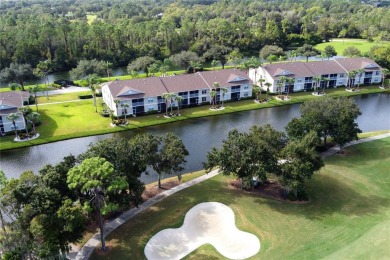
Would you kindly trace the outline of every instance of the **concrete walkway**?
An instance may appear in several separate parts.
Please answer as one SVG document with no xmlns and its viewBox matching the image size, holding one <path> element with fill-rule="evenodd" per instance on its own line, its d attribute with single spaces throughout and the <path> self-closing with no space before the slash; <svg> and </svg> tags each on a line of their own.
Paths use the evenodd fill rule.
<svg viewBox="0 0 390 260">
<path fill-rule="evenodd" d="M 141 204 L 138 208 L 134 208 L 124 213 L 119 217 L 115 219 L 110 221 L 104 225 L 105 237 L 109 234 L 114 230 L 127 221 L 146 209 L 167 197 L 177 192 L 194 185 L 213 177 L 219 174 L 219 170 L 215 170 L 211 172 L 188 182 L 179 185 L 169 190 L 165 191 L 150 199 Z M 100 232 L 89 239 L 79 251 L 75 248 L 68 254 L 68 258 L 71 259 L 81 260 L 88 259 L 97 246 L 100 244 Z M 390 137 L 390 133 L 380 135 L 366 138 L 351 142 L 344 146 L 346 147 L 361 143 L 367 142 L 384 138 Z M 336 146 L 321 154 L 322 158 L 328 157 L 335 154 L 339 152 L 340 148 Z"/>
<path fill-rule="evenodd" d="M 151 206 L 161 201 L 165 198 L 177 192 L 199 183 L 218 175 L 218 170 L 214 170 L 209 173 L 187 182 L 179 185 L 171 189 L 165 191 L 148 200 L 141 204 L 138 208 L 134 208 L 129 210 L 122 214 L 117 218 L 106 223 L 104 226 L 105 237 L 118 227 L 127 221 Z M 68 256 L 69 259 L 75 259 L 79 260 L 84 259 L 88 259 L 97 246 L 100 244 L 100 233 L 101 232 L 97 233 L 91 238 L 86 242 L 79 252 L 75 251 L 69 253 Z"/>
<path fill-rule="evenodd" d="M 87 87 L 81 87 L 71 86 L 66 88 L 53 90 L 38 92 L 37 95 L 38 96 L 54 95 L 70 93 L 81 92 L 89 91 L 91 90 Z"/>
<path fill-rule="evenodd" d="M 363 143 L 367 142 L 384 138 L 389 137 L 390 137 L 390 132 L 388 133 L 379 135 L 366 138 L 355 141 L 350 142 L 343 147 L 348 147 L 356 144 Z M 321 157 L 325 158 L 333 155 L 339 152 L 340 151 L 340 147 L 337 145 L 333 147 L 326 151 L 321 154 Z"/>
</svg>

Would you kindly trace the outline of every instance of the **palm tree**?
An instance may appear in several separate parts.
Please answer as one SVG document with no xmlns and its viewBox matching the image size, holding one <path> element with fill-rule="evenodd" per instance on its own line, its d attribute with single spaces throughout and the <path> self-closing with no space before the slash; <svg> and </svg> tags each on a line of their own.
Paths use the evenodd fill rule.
<svg viewBox="0 0 390 260">
<path fill-rule="evenodd" d="M 284 87 L 286 80 L 287 82 L 287 77 L 285 76 L 281 76 L 278 78 L 278 82 L 277 84 L 279 88 L 280 95 L 282 95 L 283 89 L 283 85 Z"/>
<path fill-rule="evenodd" d="M 35 126 L 35 125 L 37 121 L 40 117 L 40 114 L 36 112 L 33 112 L 27 115 L 27 120 L 31 122 L 33 130 L 34 135 L 36 131 Z"/>
<path fill-rule="evenodd" d="M 173 105 L 175 98 L 176 100 L 177 95 L 174 93 L 170 93 L 170 97 L 171 95 L 170 100 L 171 104 L 170 108 L 171 112 L 169 113 L 173 114 Z"/>
<path fill-rule="evenodd" d="M 19 113 L 11 113 L 7 115 L 6 118 L 7 120 L 12 121 L 12 125 L 13 124 L 16 137 L 17 137 L 16 122 L 14 122 L 20 118 L 21 117 L 17 114 Z"/>
<path fill-rule="evenodd" d="M 288 77 L 286 80 L 286 82 L 288 83 L 287 94 L 287 98 L 288 96 L 289 92 L 292 85 L 294 85 L 295 79 L 296 78 Z"/>
<path fill-rule="evenodd" d="M 347 89 L 350 90 L 354 85 L 355 79 L 357 72 L 354 70 L 351 71 L 347 73 L 348 78 L 347 83 Z"/>
<path fill-rule="evenodd" d="M 168 93 L 163 93 L 162 96 L 165 100 L 166 106 L 166 116 L 168 116 L 168 102 L 170 105 L 171 109 L 171 113 L 172 115 L 173 103 L 174 98 L 175 100 L 176 94 L 172 93 L 170 93 L 166 92 Z"/>
<path fill-rule="evenodd" d="M 96 97 L 96 91 L 97 85 L 96 85 L 98 82 L 98 78 L 96 74 L 89 74 L 86 79 L 89 87 L 92 93 L 94 105 L 95 107 L 95 112 L 97 112 Z"/>
<path fill-rule="evenodd" d="M 114 101 L 116 108 L 117 118 L 119 115 L 119 111 L 118 110 L 120 102 L 121 101 L 117 99 L 115 100 Z"/>
<path fill-rule="evenodd" d="M 217 98 L 218 90 L 219 86 L 220 88 L 220 83 L 218 82 L 214 82 L 213 85 L 214 89 L 212 90 L 215 90 L 216 94 L 215 92 L 214 98 L 216 99 Z M 215 100 L 215 104 L 218 105 L 217 102 L 217 100 Z"/>
<path fill-rule="evenodd" d="M 112 72 L 112 68 L 111 70 L 113 64 L 114 63 L 112 63 L 108 61 L 106 63 L 106 71 L 108 79 L 109 81 L 110 79 L 110 73 Z"/>
<path fill-rule="evenodd" d="M 221 87 L 220 89 L 222 93 L 222 109 L 224 106 L 224 97 L 225 95 L 228 91 L 229 90 L 225 87 Z"/>
<path fill-rule="evenodd" d="M 322 77 L 321 75 L 317 75 L 312 78 L 314 82 L 314 83 L 313 87 L 314 91 L 313 93 L 317 94 L 318 93 L 318 89 L 320 85 L 321 79 L 322 81 Z"/>
<path fill-rule="evenodd" d="M 29 88 L 31 94 L 32 93 L 34 96 L 34 101 L 36 106 L 36 110 L 38 113 L 38 105 L 37 96 L 37 92 L 41 91 L 41 90 L 40 86 L 36 85 L 33 86 Z"/>
<path fill-rule="evenodd" d="M 384 85 L 385 79 L 389 74 L 390 76 L 390 70 L 385 68 L 384 67 L 381 71 L 382 77 L 382 83 L 381 88 L 384 89 L 385 87 Z"/>
<path fill-rule="evenodd" d="M 260 93 L 258 94 L 260 94 L 258 98 L 260 98 L 261 92 L 263 89 L 263 84 L 265 81 L 266 80 L 262 78 L 261 77 L 258 81 L 260 85 Z"/>
<path fill-rule="evenodd" d="M 127 108 L 130 106 L 126 103 L 122 103 L 121 106 L 122 110 L 124 110 L 125 120 L 127 123 Z"/>
<path fill-rule="evenodd" d="M 165 115 L 168 116 L 168 103 L 170 99 L 170 93 L 166 92 L 168 93 L 164 93 L 163 92 L 162 97 L 165 101 L 166 111 Z"/>
<path fill-rule="evenodd" d="M 180 105 L 183 99 L 183 97 L 178 95 L 175 95 L 175 100 L 177 101 L 178 115 L 180 115 Z"/>
<path fill-rule="evenodd" d="M 268 98 L 269 90 L 272 85 L 272 83 L 268 82 L 266 82 L 265 85 L 267 87 L 266 94 L 266 99 L 268 102 Z"/>
<path fill-rule="evenodd" d="M 322 78 L 322 82 L 323 81 L 327 84 L 324 84 L 323 83 L 323 87 L 322 92 L 325 93 L 325 85 L 326 85 L 326 88 L 329 88 L 329 84 L 330 80 L 329 78 Z"/>
<path fill-rule="evenodd" d="M 289 57 L 290 55 L 290 62 L 292 62 L 294 58 L 295 59 L 297 57 L 297 53 L 296 50 L 293 50 L 291 51 Z"/>
<path fill-rule="evenodd" d="M 190 65 L 192 68 L 192 72 L 195 73 L 196 71 L 196 69 L 200 69 L 202 66 L 202 64 L 200 62 L 196 61 L 190 61 Z"/>
<path fill-rule="evenodd" d="M 253 85 L 253 90 L 256 94 L 256 99 L 254 100 L 259 101 L 259 95 L 261 92 L 261 88 L 259 86 L 255 85 Z"/>
<path fill-rule="evenodd" d="M 359 88 L 361 82 L 361 79 L 363 75 L 364 72 L 365 74 L 365 70 L 363 69 L 359 69 L 356 71 L 359 77 L 359 79 L 356 90 L 357 90 L 358 92 Z"/>
<path fill-rule="evenodd" d="M 214 90 L 211 90 L 209 94 L 210 96 L 211 108 L 214 108 L 215 106 L 215 98 L 217 94 L 218 93 Z"/>
<path fill-rule="evenodd" d="M 212 68 L 213 66 L 213 70 L 215 70 L 215 68 L 218 64 L 218 61 L 216 60 L 212 60 L 211 63 Z"/>
</svg>

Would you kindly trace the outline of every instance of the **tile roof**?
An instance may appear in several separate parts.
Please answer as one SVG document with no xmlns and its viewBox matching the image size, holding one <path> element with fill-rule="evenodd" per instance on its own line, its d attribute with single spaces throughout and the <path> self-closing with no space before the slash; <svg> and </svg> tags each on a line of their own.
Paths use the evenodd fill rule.
<svg viewBox="0 0 390 260">
<path fill-rule="evenodd" d="M 308 62 L 301 62 L 299 61 L 295 62 L 277 63 L 271 64 L 264 66 L 264 69 L 270 74 L 273 79 L 276 79 L 280 76 L 292 76 L 296 78 L 309 77 L 317 75 L 332 74 L 345 73 L 352 70 L 364 69 L 367 71 L 377 70 L 380 69 L 380 66 L 372 60 L 364 57 L 360 57 L 356 58 L 340 58 L 333 60 L 318 61 Z"/>
<path fill-rule="evenodd" d="M 224 70 L 200 72 L 192 74 L 188 74 L 164 77 L 151 77 L 143 79 L 125 80 L 118 80 L 105 83 L 108 87 L 114 99 L 118 99 L 122 100 L 140 98 L 159 96 L 166 92 L 179 93 L 177 92 L 205 89 L 213 87 L 214 82 L 219 82 L 221 87 L 236 86 L 238 83 L 249 82 L 249 79 L 245 72 L 235 69 L 226 69 Z"/>
<path fill-rule="evenodd" d="M 360 69 L 364 69 L 367 71 L 377 70 L 380 66 L 372 60 L 368 58 L 364 57 L 357 57 L 353 58 L 342 58 L 336 59 L 334 60 L 347 71 L 357 70 Z"/>
<path fill-rule="evenodd" d="M 0 110 L 6 110 L 16 108 L 23 106 L 23 99 L 28 99 L 30 95 L 28 92 L 24 91 L 10 91 L 8 92 L 0 92 Z"/>
<path fill-rule="evenodd" d="M 126 100 L 130 98 L 132 99 L 148 97 L 158 96 L 164 93 L 169 92 L 159 77 L 150 77 L 144 79 L 122 80 L 117 80 L 106 83 L 114 99 Z M 127 91 L 128 95 L 125 95 Z"/>
<path fill-rule="evenodd" d="M 294 77 L 299 78 L 304 77 L 308 75 L 312 75 L 313 74 L 305 65 L 306 62 L 287 62 L 285 63 L 278 63 L 270 64 L 263 67 L 266 69 L 273 79 L 277 79 L 279 76 L 286 75 L 286 74 L 282 72 L 285 71 L 289 73 L 289 75 L 291 75 L 290 73 L 292 73 Z"/>
</svg>

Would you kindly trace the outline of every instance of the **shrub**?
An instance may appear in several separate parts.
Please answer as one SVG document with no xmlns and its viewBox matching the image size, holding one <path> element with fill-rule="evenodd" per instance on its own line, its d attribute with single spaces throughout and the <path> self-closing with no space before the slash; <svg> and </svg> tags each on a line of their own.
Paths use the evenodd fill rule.
<svg viewBox="0 0 390 260">
<path fill-rule="evenodd" d="M 156 110 L 151 110 L 144 113 L 147 115 L 154 114 L 156 114 L 159 112 Z"/>
<path fill-rule="evenodd" d="M 79 95 L 79 99 L 89 99 L 93 98 L 92 94 L 89 94 L 85 95 Z"/>
</svg>

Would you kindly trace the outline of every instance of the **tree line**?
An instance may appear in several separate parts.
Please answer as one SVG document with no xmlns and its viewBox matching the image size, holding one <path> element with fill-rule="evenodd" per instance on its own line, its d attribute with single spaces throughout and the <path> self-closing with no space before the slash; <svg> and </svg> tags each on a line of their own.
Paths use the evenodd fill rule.
<svg viewBox="0 0 390 260">
<path fill-rule="evenodd" d="M 390 10 L 386 7 L 380 8 L 354 1 L 308 0 L 259 1 L 239 0 L 209 1 L 204 0 L 180 1 L 157 0 L 153 1 L 112 1 L 104 0 L 97 3 L 92 1 L 59 0 L 47 1 L 31 0 L 27 1 L 3 1 L 0 5 L 0 69 L 9 67 L 11 63 L 26 64 L 36 67 L 39 62 L 48 61 L 51 65 L 50 71 L 71 70 L 83 59 L 90 60 L 94 59 L 107 61 L 116 66 L 124 66 L 140 57 L 149 56 L 161 61 L 182 51 L 190 51 L 202 56 L 214 47 L 237 49 L 242 53 L 256 53 L 266 45 L 276 45 L 284 48 L 294 48 L 308 44 L 312 45 L 336 37 L 363 38 L 376 41 L 390 39 Z M 96 17 L 94 21 L 87 21 L 87 14 Z M 206 59 L 212 60 L 211 55 L 206 55 Z"/>
</svg>

